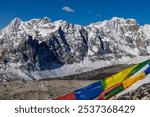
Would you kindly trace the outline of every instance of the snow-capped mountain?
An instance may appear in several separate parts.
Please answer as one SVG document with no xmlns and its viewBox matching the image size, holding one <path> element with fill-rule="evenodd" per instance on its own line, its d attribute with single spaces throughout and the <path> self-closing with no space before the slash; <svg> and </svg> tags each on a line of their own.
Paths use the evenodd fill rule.
<svg viewBox="0 0 150 117">
<path fill-rule="evenodd" d="M 98 22 L 85 26 L 70 24 L 69 22 L 60 20 L 52 22 L 49 18 L 45 17 L 40 19 L 33 19 L 29 21 L 24 22 L 17 18 L 10 22 L 10 24 L 0 31 L 0 72 L 1 76 L 5 79 L 14 78 L 29 78 L 36 79 L 54 77 L 65 75 L 78 73 L 114 64 L 127 63 L 132 60 L 134 61 L 131 63 L 137 62 L 134 58 L 150 58 L 150 25 L 141 26 L 133 19 L 129 19 L 119 18 L 115 17 L 110 20 L 106 20 L 101 22 Z"/>
</svg>

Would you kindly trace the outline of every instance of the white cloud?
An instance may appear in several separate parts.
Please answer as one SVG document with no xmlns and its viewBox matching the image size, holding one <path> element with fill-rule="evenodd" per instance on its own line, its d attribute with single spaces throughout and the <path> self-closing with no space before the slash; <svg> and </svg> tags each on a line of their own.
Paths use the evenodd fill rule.
<svg viewBox="0 0 150 117">
<path fill-rule="evenodd" d="M 65 6 L 61 9 L 67 12 L 74 13 L 75 11 L 71 8 L 67 6 Z"/>
</svg>

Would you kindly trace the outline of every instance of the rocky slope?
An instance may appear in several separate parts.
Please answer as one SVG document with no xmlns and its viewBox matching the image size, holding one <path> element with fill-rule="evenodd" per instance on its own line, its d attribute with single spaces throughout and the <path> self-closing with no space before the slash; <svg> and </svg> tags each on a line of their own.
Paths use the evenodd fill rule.
<svg viewBox="0 0 150 117">
<path fill-rule="evenodd" d="M 117 66 L 114 66 L 102 68 L 92 71 L 76 75 L 72 75 L 64 77 L 60 77 L 54 78 L 44 79 L 36 81 L 28 81 L 19 79 L 15 80 L 12 80 L 0 82 L 0 100 L 5 99 L 3 100 L 10 99 L 43 99 L 56 98 L 63 95 L 71 92 L 75 90 L 86 86 L 92 83 L 102 79 L 106 77 L 114 74 L 130 66 L 123 65 L 119 66 L 120 65 L 115 65 Z"/>
<path fill-rule="evenodd" d="M 122 96 L 117 97 L 116 99 L 121 100 L 150 100 L 150 83 L 146 83 L 148 84 L 145 84 L 140 87 L 136 90 L 134 90 L 122 95 Z"/>
<path fill-rule="evenodd" d="M 63 95 L 71 92 L 75 90 L 76 89 L 83 87 L 91 83 L 95 82 L 96 81 L 88 80 L 83 81 L 77 80 L 53 80 L 49 81 L 34 81 L 21 82 L 17 81 L 5 82 L 1 84 L 0 85 L 0 100 L 19 100 L 17 99 L 32 100 L 41 99 L 46 100 L 54 98 L 56 98 Z"/>
<path fill-rule="evenodd" d="M 81 73 L 85 71 L 90 71 L 90 70 L 120 63 L 127 63 L 132 60 L 139 57 L 144 57 L 148 58 L 150 55 L 150 25 L 141 26 L 133 19 L 114 18 L 101 22 L 94 23 L 87 26 L 75 25 L 63 20 L 52 22 L 49 18 L 45 17 L 40 19 L 33 19 L 29 21 L 24 22 L 17 18 L 13 20 L 10 24 L 0 31 L 0 80 L 19 79 L 38 79 L 45 78 L 62 76 L 66 75 L 71 74 Z"/>
<path fill-rule="evenodd" d="M 63 95 L 71 92 L 77 89 L 88 85 L 97 81 L 93 80 L 55 80 L 52 80 L 48 81 L 28 81 L 24 82 L 16 81 L 6 82 L 0 83 L 0 100 L 4 100 L 11 99 L 15 100 L 22 99 L 27 100 L 44 99 L 46 100 L 51 98 L 56 98 Z M 118 100 L 150 100 L 150 83 L 140 86 L 137 90 L 131 91 L 121 96 L 113 99 Z"/>
</svg>

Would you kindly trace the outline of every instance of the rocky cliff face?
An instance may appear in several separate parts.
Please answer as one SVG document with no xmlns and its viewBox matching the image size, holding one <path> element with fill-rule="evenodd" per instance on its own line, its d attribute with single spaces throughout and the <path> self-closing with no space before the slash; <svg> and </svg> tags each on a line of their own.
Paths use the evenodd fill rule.
<svg viewBox="0 0 150 117">
<path fill-rule="evenodd" d="M 141 26 L 133 19 L 129 19 L 117 18 L 115 17 L 110 20 L 101 22 L 94 23 L 87 26 L 84 26 L 71 24 L 66 21 L 58 21 L 52 22 L 49 18 L 45 17 L 41 19 L 33 19 L 29 21 L 24 22 L 17 18 L 12 21 L 9 25 L 0 31 L 0 74 L 7 79 L 14 74 L 18 74 L 20 75 L 24 73 L 23 77 L 29 77 L 36 78 L 31 75 L 34 72 L 38 72 L 38 76 L 41 77 L 43 71 L 48 71 L 51 75 L 50 71 L 61 68 L 65 65 L 73 65 L 82 62 L 86 60 L 94 62 L 97 61 L 109 61 L 113 60 L 133 58 L 141 56 L 146 57 L 150 56 L 150 25 Z M 54 70 L 53 74 L 57 76 L 57 74 Z M 84 66 L 81 66 L 81 69 L 84 69 Z M 10 71 L 11 75 L 10 74 L 6 77 Z M 48 75 L 43 77 L 49 77 Z M 98 66 L 100 67 L 104 65 Z"/>
</svg>

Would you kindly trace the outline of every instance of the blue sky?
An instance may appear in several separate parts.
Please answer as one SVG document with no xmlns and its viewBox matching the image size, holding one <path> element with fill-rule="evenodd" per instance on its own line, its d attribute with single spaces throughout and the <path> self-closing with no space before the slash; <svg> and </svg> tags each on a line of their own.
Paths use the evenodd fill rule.
<svg viewBox="0 0 150 117">
<path fill-rule="evenodd" d="M 150 1 L 148 0 L 2 0 L 0 3 L 0 29 L 1 29 L 7 25 L 11 20 L 17 17 L 18 17 L 24 21 L 29 20 L 33 18 L 40 18 L 45 16 L 49 17 L 53 21 L 61 19 L 63 20 L 67 20 L 71 23 L 85 25 L 87 25 L 93 22 L 100 21 L 107 19 L 110 19 L 115 16 L 116 17 L 133 18 L 137 20 L 141 25 L 148 24 L 150 24 Z"/>
</svg>

